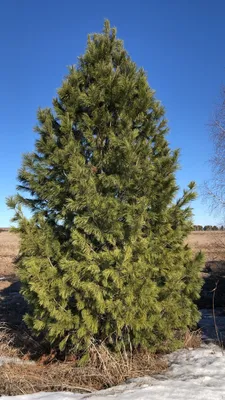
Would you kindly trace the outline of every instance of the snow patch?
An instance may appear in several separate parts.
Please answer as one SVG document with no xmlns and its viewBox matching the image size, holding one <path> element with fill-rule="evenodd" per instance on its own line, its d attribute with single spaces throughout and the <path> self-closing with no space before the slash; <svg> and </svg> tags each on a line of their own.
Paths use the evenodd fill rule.
<svg viewBox="0 0 225 400">
<path fill-rule="evenodd" d="M 34 364 L 34 361 L 26 361 L 21 359 L 17 357 L 0 357 L 0 366 L 4 365 L 5 364 Z"/>
</svg>

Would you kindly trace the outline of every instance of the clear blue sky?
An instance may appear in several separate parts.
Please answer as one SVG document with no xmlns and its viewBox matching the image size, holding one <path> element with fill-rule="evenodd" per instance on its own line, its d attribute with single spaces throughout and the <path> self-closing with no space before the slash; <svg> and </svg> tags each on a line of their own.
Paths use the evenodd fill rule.
<svg viewBox="0 0 225 400">
<path fill-rule="evenodd" d="M 124 40 L 126 48 L 135 62 L 147 71 L 150 85 L 156 90 L 156 95 L 165 106 L 171 131 L 168 137 L 172 148 L 181 148 L 180 163 L 183 169 L 177 174 L 178 184 L 184 189 L 190 180 L 195 180 L 199 186 L 210 177 L 210 167 L 208 163 L 212 150 L 207 124 L 211 118 L 220 94 L 221 88 L 225 81 L 225 50 L 224 46 L 225 30 L 225 0 L 141 0 L 137 1 L 123 0 L 108 1 L 104 0 L 90 1 L 60 0 L 1 0 L 0 5 L 0 46 L 1 50 L 0 73 L 1 84 L 0 97 L 0 132 L 1 136 L 0 157 L 0 226 L 8 226 L 12 214 L 5 205 L 5 196 L 15 193 L 17 171 L 21 164 L 22 153 L 33 150 L 35 136 L 32 129 L 36 121 L 36 111 L 39 106 L 50 106 L 53 97 L 67 71 L 66 66 L 76 63 L 77 57 L 85 51 L 87 33 L 102 31 L 103 20 L 107 17 L 118 30 L 118 36 Z M 204 224 L 216 222 L 200 199 L 193 203 L 196 223 Z"/>
</svg>

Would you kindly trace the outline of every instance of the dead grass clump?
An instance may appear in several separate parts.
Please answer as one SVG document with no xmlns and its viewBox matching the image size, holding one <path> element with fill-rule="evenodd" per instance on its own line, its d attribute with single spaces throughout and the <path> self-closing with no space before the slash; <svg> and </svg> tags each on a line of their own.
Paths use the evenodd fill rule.
<svg viewBox="0 0 225 400">
<path fill-rule="evenodd" d="M 201 345 L 202 341 L 202 337 L 201 330 L 199 329 L 195 331 L 192 331 L 188 330 L 185 335 L 184 342 L 184 348 L 188 349 L 193 348 L 199 348 Z"/>
<path fill-rule="evenodd" d="M 88 364 L 82 367 L 76 362 L 56 362 L 46 365 L 36 363 L 34 364 L 6 364 L 0 367 L 0 390 L 1 394 L 10 395 L 14 395 L 44 391 L 71 391 L 90 392 L 113 386 L 121 383 L 131 378 L 155 374 L 161 372 L 167 368 L 167 362 L 159 357 L 150 354 L 146 352 L 141 352 L 134 354 L 113 354 L 103 345 L 99 346 L 92 346 L 90 350 L 90 358 Z"/>
<path fill-rule="evenodd" d="M 110 352 L 104 344 L 98 347 L 93 344 L 89 352 L 90 356 L 90 360 L 88 366 L 94 368 L 104 375 L 106 382 L 103 387 L 113 386 L 125 381 L 129 378 L 133 378 L 138 377 L 154 374 L 166 369 L 167 365 L 166 361 L 158 356 L 154 355 L 147 351 L 136 351 L 132 353 L 121 352 L 116 354 Z"/>
</svg>

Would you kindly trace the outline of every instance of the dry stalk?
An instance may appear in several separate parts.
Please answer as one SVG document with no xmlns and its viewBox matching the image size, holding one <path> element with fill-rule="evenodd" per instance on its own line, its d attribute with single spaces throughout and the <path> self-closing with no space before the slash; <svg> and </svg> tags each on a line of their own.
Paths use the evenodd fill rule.
<svg viewBox="0 0 225 400">
<path fill-rule="evenodd" d="M 199 329 L 195 331 L 192 331 L 188 330 L 185 335 L 184 343 L 184 347 L 188 349 L 192 348 L 196 348 L 200 347 L 202 339 L 202 337 L 201 330 Z"/>
<path fill-rule="evenodd" d="M 222 354 L 224 354 L 223 349 L 223 343 L 220 338 L 219 333 L 218 327 L 216 322 L 215 307 L 215 299 L 216 291 L 218 286 L 219 280 L 218 280 L 215 287 L 212 291 L 213 295 L 212 302 L 212 309 L 214 324 L 216 335 L 218 343 L 221 348 Z"/>
</svg>

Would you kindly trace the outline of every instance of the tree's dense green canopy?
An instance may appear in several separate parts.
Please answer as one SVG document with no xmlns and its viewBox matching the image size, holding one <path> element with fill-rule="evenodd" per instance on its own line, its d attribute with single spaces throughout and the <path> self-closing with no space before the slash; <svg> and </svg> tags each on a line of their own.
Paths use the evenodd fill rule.
<svg viewBox="0 0 225 400">
<path fill-rule="evenodd" d="M 175 176 L 178 165 L 178 151 L 171 151 L 166 138 L 168 130 L 163 108 L 148 84 L 145 72 L 137 67 L 125 50 L 122 41 L 116 38 L 116 32 L 106 20 L 103 33 L 90 35 L 85 54 L 79 58 L 78 65 L 71 67 L 53 103 L 53 108 L 39 109 L 38 114 L 37 138 L 34 152 L 25 155 L 19 174 L 18 194 L 8 200 L 8 205 L 15 208 L 15 217 L 21 237 L 20 258 L 18 262 L 19 275 L 22 282 L 22 292 L 30 305 L 30 311 L 26 318 L 27 323 L 35 332 L 43 332 L 54 346 L 87 351 L 89 344 L 103 341 L 114 348 L 120 346 L 131 347 L 139 346 L 155 349 L 177 345 L 178 332 L 183 332 L 197 321 L 199 316 L 194 300 L 198 297 L 201 285 L 199 271 L 202 260 L 201 253 L 194 258 L 184 239 L 192 228 L 190 202 L 195 196 L 193 182 L 180 199 L 176 201 L 178 189 Z M 33 216 L 27 220 L 22 213 L 22 205 L 29 206 Z"/>
</svg>

